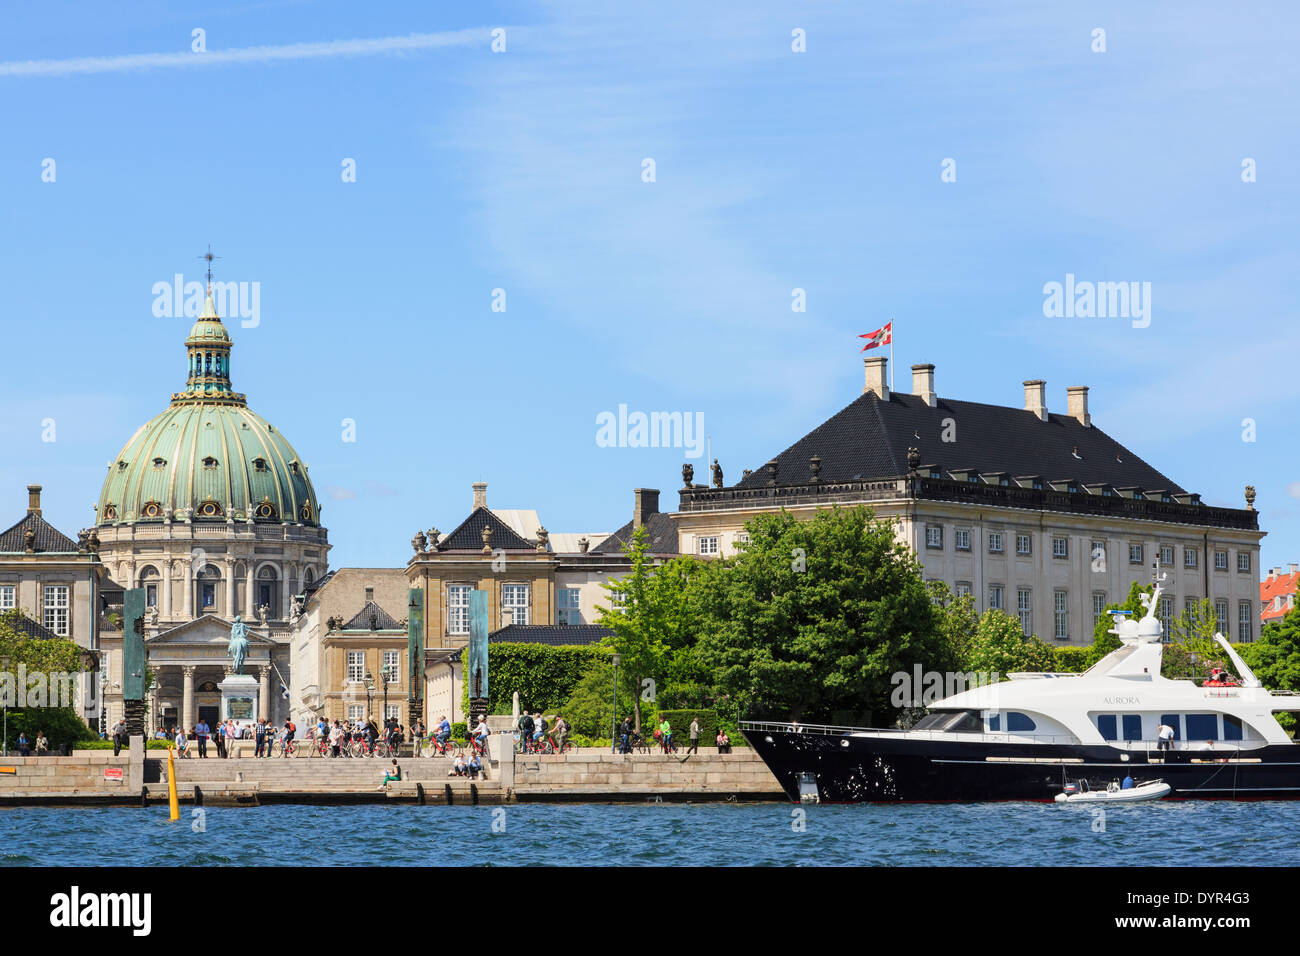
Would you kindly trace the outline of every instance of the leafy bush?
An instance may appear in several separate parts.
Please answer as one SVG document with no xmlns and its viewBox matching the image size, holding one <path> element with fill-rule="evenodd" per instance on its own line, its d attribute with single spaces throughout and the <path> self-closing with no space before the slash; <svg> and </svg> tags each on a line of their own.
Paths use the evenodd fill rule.
<svg viewBox="0 0 1300 956">
<path fill-rule="evenodd" d="M 1087 647 L 1060 646 L 1052 648 L 1055 672 L 1081 673 L 1090 666 L 1089 660 L 1091 649 Z"/>
<path fill-rule="evenodd" d="M 669 721 L 672 731 L 675 745 L 684 750 L 689 744 L 689 730 L 692 718 L 697 719 L 700 727 L 700 746 L 715 746 L 718 723 L 717 715 L 709 710 L 662 710 L 657 713 L 655 727 L 659 726 L 665 718 Z M 654 728 L 647 728 L 650 734 Z"/>
<path fill-rule="evenodd" d="M 77 741 L 73 746 L 73 750 L 111 750 L 114 743 L 110 740 L 92 739 L 94 740 Z M 167 750 L 173 745 L 171 740 L 145 739 L 146 750 Z M 197 748 L 195 744 L 191 744 L 191 752 L 197 754 Z M 127 748 L 123 747 L 123 754 Z M 215 749 L 209 752 L 215 753 Z"/>
<path fill-rule="evenodd" d="M 488 654 L 489 684 L 488 713 L 496 715 L 511 714 L 513 694 L 519 692 L 521 707 L 528 710 L 543 710 L 549 713 L 561 709 L 576 687 L 597 663 L 608 660 L 610 650 L 600 645 L 574 646 L 556 646 L 539 644 L 501 643 L 490 645 Z M 464 682 L 462 703 L 466 713 L 469 708 L 469 680 Z M 468 672 L 468 648 L 461 654 L 464 667 Z"/>
<path fill-rule="evenodd" d="M 64 745 L 98 739 L 81 717 L 71 708 L 30 708 L 22 710 L 9 710 L 7 720 L 7 745 L 11 752 L 16 749 L 19 734 L 25 732 L 29 741 L 34 749 L 38 731 L 43 731 L 49 743 L 50 750 L 54 752 Z"/>
</svg>

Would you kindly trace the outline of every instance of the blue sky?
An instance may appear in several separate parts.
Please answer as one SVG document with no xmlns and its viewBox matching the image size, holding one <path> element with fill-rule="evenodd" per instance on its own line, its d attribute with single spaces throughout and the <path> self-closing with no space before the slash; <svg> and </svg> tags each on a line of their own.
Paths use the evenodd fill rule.
<svg viewBox="0 0 1300 956">
<path fill-rule="evenodd" d="M 107 462 L 184 381 L 186 319 L 153 316 L 153 283 L 202 275 L 201 253 L 212 243 L 218 278 L 261 283 L 260 325 L 232 328 L 234 383 L 309 463 L 339 567 L 403 564 L 416 528 L 452 529 L 469 510 L 471 481 L 488 480 L 491 506 L 537 509 L 551 531 L 610 531 L 629 519 L 634 486 L 659 487 L 675 505 L 682 450 L 597 447 L 595 416 L 619 408 L 699 412 L 730 483 L 861 394 L 858 336 L 895 316 L 897 387 L 909 391 L 911 363 L 934 362 L 940 396 L 1020 406 L 1025 378 L 1046 378 L 1050 409 L 1064 412 L 1067 385 L 1090 385 L 1093 421 L 1208 502 L 1241 507 L 1244 484 L 1258 487 L 1265 567 L 1300 559 L 1300 469 L 1293 439 L 1300 380 L 1293 370 L 1297 289 L 1297 12 L 1280 3 L 1239 10 L 1220 4 L 842 2 L 574 3 L 134 3 L 121 10 L 57 1 L 9 10 L 0 43 L 3 202 L 4 374 L 0 381 L 0 487 L 16 520 L 29 482 L 44 484 L 46 515 L 68 533 L 88 524 Z M 1043 286 L 1072 273 L 1082 280 L 1151 282 L 1150 327 L 1121 318 L 1044 318 Z M 191 51 L 193 29 L 204 29 L 208 60 Z M 791 311 L 791 289 L 806 289 L 807 311 Z M 492 52 L 490 30 L 505 28 L 506 51 Z M 1241 182 L 1244 158 L 1256 160 L 1257 182 Z M 956 160 L 957 182 L 940 181 L 944 159 Z M 806 31 L 806 53 L 791 51 L 793 29 Z M 356 160 L 356 182 L 342 182 L 343 160 Z M 643 159 L 655 159 L 655 183 L 642 182 Z M 1106 30 L 1106 52 L 1093 52 L 1093 29 Z M 496 288 L 506 290 L 506 312 L 490 309 Z M 343 442 L 343 419 L 356 421 L 356 442 Z M 42 182 L 44 159 L 55 160 L 55 182 Z M 384 40 L 364 53 L 342 41 Z"/>
</svg>

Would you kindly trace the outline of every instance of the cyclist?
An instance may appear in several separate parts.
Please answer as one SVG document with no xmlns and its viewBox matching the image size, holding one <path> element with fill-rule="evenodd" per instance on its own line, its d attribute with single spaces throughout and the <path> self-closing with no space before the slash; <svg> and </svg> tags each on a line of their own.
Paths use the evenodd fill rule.
<svg viewBox="0 0 1300 956">
<path fill-rule="evenodd" d="M 286 720 L 284 727 L 283 740 L 282 746 L 284 755 L 288 755 L 291 751 L 295 733 L 295 727 L 292 721 Z"/>
<path fill-rule="evenodd" d="M 399 725 L 394 717 L 388 724 L 386 732 L 386 742 L 389 748 L 390 753 L 395 754 L 397 749 L 397 745 L 399 734 Z"/>
<path fill-rule="evenodd" d="M 536 716 L 535 731 L 532 738 L 535 747 L 541 750 L 541 744 L 547 734 L 548 726 L 548 722 L 543 713 L 539 712 Z"/>
<path fill-rule="evenodd" d="M 445 715 L 442 715 L 436 730 L 436 739 L 439 747 L 445 748 L 451 736 L 451 726 Z"/>
<path fill-rule="evenodd" d="M 474 731 L 473 735 L 479 749 L 486 753 L 487 742 L 489 731 L 485 715 L 480 717 L 480 720 Z"/>
<path fill-rule="evenodd" d="M 661 740 L 664 753 L 669 753 L 672 748 L 672 729 L 670 723 L 665 716 L 660 726 Z"/>
<path fill-rule="evenodd" d="M 367 752 L 373 755 L 379 736 L 379 732 L 374 717 L 370 716 L 364 728 L 364 734 Z"/>
</svg>

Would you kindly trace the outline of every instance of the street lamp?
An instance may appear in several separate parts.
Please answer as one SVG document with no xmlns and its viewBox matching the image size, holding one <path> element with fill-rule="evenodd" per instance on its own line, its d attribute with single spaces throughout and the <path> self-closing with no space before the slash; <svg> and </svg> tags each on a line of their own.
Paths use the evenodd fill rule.
<svg viewBox="0 0 1300 956">
<path fill-rule="evenodd" d="M 620 662 L 620 654 L 614 653 L 612 657 L 614 671 L 613 688 L 613 704 L 611 726 L 611 740 L 612 752 L 617 753 L 617 669 Z"/>
<path fill-rule="evenodd" d="M 387 688 L 390 680 L 390 668 L 386 664 L 381 671 L 383 694 L 384 709 L 383 710 L 382 721 L 386 722 L 388 718 Z"/>
<path fill-rule="evenodd" d="M 372 694 L 374 686 L 374 678 L 372 673 L 367 670 L 365 677 L 365 681 L 367 692 L 367 712 L 366 716 L 367 722 L 372 716 Z"/>
</svg>

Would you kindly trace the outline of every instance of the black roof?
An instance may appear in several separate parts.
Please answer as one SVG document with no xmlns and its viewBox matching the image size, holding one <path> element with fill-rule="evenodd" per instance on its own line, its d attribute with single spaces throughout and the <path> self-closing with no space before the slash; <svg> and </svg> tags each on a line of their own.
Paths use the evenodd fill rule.
<svg viewBox="0 0 1300 956">
<path fill-rule="evenodd" d="M 933 408 L 917 395 L 891 393 L 887 401 L 868 391 L 777 456 L 776 485 L 805 485 L 811 477 L 810 458 L 821 457 L 819 479 L 821 483 L 906 475 L 908 447 L 918 448 L 921 466 L 932 466 L 945 473 L 967 469 L 983 474 L 1004 473 L 1012 477 L 1037 475 L 1045 482 L 1071 478 L 1083 485 L 1099 483 L 1181 494 L 1186 491 L 1094 425 L 1088 427 L 1069 415 L 1050 414 L 1045 422 L 1029 411 L 1010 407 L 939 398 Z M 770 476 L 765 463 L 735 485 L 743 489 L 766 487 Z"/>
<path fill-rule="evenodd" d="M 648 545 L 650 553 L 659 554 L 680 554 L 677 521 L 668 514 L 656 513 L 649 516 L 645 523 L 648 535 Z M 632 539 L 634 529 L 633 522 L 629 521 L 590 551 L 597 553 L 622 553 L 625 544 Z"/>
<path fill-rule="evenodd" d="M 404 629 L 405 625 L 395 619 L 374 601 L 368 601 L 356 615 L 342 626 L 341 630 L 377 631 L 382 630 L 397 630 Z"/>
<path fill-rule="evenodd" d="M 535 544 L 524 539 L 487 508 L 479 506 L 456 529 L 442 538 L 437 546 L 437 551 L 482 551 L 483 545 L 482 533 L 485 526 L 492 527 L 491 549 L 536 551 Z"/>
<path fill-rule="evenodd" d="M 512 624 L 489 634 L 489 643 L 530 643 L 563 646 L 596 644 L 613 633 L 609 628 L 598 625 L 520 625 Z"/>
<path fill-rule="evenodd" d="M 20 613 L 6 614 L 4 618 L 16 631 L 33 639 L 58 639 L 58 635 L 48 629 L 41 624 Z"/>
<path fill-rule="evenodd" d="M 30 512 L 22 520 L 0 534 L 0 553 L 22 553 L 26 552 L 25 533 L 29 528 L 35 533 L 34 546 L 35 552 L 60 552 L 64 553 L 77 552 L 78 548 L 77 543 L 60 532 L 37 514 Z"/>
</svg>

